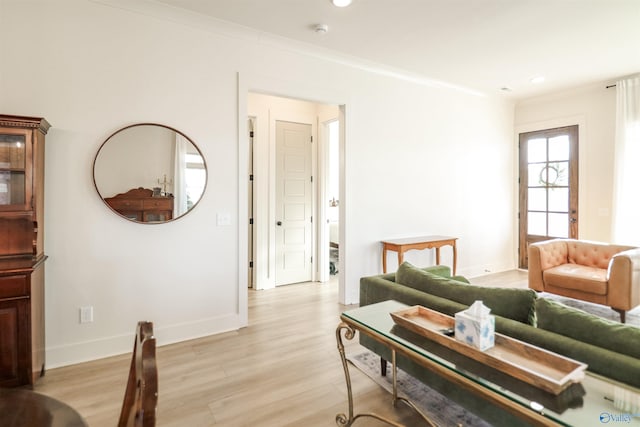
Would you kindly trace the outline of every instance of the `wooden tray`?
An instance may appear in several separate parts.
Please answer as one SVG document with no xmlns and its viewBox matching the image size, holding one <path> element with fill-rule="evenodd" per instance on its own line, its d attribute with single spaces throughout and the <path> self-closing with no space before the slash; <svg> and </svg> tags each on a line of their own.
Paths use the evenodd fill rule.
<svg viewBox="0 0 640 427">
<path fill-rule="evenodd" d="M 445 335 L 442 331 L 454 327 L 455 321 L 453 317 L 438 312 L 421 306 L 414 306 L 406 309 L 390 313 L 395 323 L 457 352 L 525 382 L 555 395 L 559 394 L 573 383 L 580 382 L 584 377 L 587 365 L 566 357 L 501 334 L 495 333 L 495 345 L 490 349 L 483 351 Z"/>
</svg>

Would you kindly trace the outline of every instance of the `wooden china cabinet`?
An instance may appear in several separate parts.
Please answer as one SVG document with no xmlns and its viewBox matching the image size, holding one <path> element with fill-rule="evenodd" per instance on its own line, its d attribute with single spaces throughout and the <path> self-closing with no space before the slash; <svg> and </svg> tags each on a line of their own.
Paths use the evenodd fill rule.
<svg viewBox="0 0 640 427">
<path fill-rule="evenodd" d="M 43 118 L 0 115 L 0 387 L 32 384 L 44 373 L 45 359 L 44 314 L 44 222 L 44 151 L 45 135 L 51 125 Z"/>
</svg>

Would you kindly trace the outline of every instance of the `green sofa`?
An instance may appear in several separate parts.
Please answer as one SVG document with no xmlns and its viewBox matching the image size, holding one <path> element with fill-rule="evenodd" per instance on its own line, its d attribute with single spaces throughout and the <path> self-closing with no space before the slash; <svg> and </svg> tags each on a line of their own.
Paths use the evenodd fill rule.
<svg viewBox="0 0 640 427">
<path fill-rule="evenodd" d="M 465 309 L 476 300 L 482 300 L 495 316 L 495 331 L 586 363 L 590 371 L 636 387 L 640 386 L 640 328 L 602 319 L 579 310 L 565 306 L 557 302 L 538 297 L 536 292 L 530 289 L 492 288 L 471 285 L 463 277 L 451 277 L 449 267 L 438 266 L 421 269 L 404 262 L 395 273 L 360 278 L 360 307 L 388 300 L 396 300 L 408 305 L 420 305 L 452 316 L 457 312 Z M 526 425 L 506 412 L 490 407 L 474 396 L 407 359 L 398 356 L 397 366 L 495 425 Z M 385 346 L 361 334 L 359 343 L 381 356 L 382 360 L 390 360 L 390 352 Z"/>
</svg>

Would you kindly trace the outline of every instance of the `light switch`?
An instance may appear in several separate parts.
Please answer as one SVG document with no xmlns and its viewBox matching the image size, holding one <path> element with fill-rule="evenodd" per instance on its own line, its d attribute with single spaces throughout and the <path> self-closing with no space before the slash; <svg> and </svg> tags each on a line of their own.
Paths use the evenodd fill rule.
<svg viewBox="0 0 640 427">
<path fill-rule="evenodd" d="M 217 225 L 220 226 L 227 226 L 231 225 L 231 215 L 228 213 L 217 213 Z"/>
<path fill-rule="evenodd" d="M 93 306 L 83 306 L 85 307 L 80 307 L 80 323 L 89 323 L 93 322 Z"/>
</svg>

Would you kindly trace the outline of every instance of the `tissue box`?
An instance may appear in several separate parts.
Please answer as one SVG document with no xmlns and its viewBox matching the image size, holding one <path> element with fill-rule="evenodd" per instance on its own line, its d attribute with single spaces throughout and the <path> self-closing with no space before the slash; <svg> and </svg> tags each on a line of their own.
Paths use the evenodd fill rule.
<svg viewBox="0 0 640 427">
<path fill-rule="evenodd" d="M 458 340 L 477 348 L 482 351 L 486 350 L 494 346 L 495 338 L 495 316 L 490 316 L 480 319 L 470 316 L 464 311 L 455 314 L 455 338 Z"/>
</svg>

